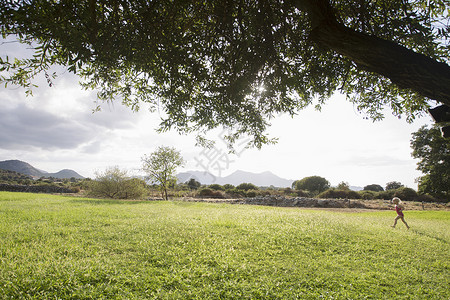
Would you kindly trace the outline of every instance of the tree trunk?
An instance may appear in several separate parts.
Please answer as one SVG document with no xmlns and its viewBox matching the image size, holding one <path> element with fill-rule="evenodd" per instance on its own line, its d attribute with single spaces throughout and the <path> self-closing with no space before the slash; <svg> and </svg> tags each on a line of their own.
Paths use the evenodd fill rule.
<svg viewBox="0 0 450 300">
<path fill-rule="evenodd" d="M 328 0 L 296 0 L 295 4 L 297 8 L 308 13 L 312 27 L 310 39 L 320 46 L 333 50 L 353 61 L 362 69 L 379 74 L 390 79 L 394 84 L 403 89 L 409 89 L 421 95 L 445 104 L 450 105 L 450 66 L 424 55 L 415 52 L 391 41 L 384 40 L 378 37 L 358 32 L 339 23 Z"/>
<path fill-rule="evenodd" d="M 168 200 L 168 196 L 167 187 L 164 187 L 164 195 L 166 202 Z"/>
</svg>

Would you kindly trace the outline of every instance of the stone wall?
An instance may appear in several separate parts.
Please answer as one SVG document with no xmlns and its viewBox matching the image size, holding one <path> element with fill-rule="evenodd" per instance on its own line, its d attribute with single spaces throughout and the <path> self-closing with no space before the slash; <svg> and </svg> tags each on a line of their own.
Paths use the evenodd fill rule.
<svg viewBox="0 0 450 300">
<path fill-rule="evenodd" d="M 200 202 L 210 202 L 238 204 L 258 205 L 288 207 L 311 207 L 334 208 L 370 208 L 358 200 L 342 199 L 320 199 L 300 197 L 292 198 L 281 196 L 268 195 L 270 196 L 259 196 L 250 198 L 228 199 L 197 198 L 183 198 L 183 201 Z"/>
<path fill-rule="evenodd" d="M 270 206 L 293 207 L 312 207 L 335 208 L 367 208 L 364 204 L 357 200 L 341 199 L 321 199 L 298 197 L 292 198 L 288 198 L 281 196 L 259 196 L 261 197 L 247 198 L 243 199 L 239 202 L 243 204 L 265 205 Z"/>
</svg>

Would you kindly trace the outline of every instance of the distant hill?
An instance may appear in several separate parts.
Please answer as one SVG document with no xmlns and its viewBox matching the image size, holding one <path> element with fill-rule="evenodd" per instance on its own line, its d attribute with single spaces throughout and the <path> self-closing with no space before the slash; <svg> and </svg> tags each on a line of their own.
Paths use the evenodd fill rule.
<svg viewBox="0 0 450 300">
<path fill-rule="evenodd" d="M 80 175 L 76 172 L 72 170 L 66 169 L 60 171 L 56 173 L 51 173 L 44 171 L 38 169 L 29 164 L 29 163 L 18 160 L 8 160 L 0 162 L 0 169 L 12 171 L 22 174 L 28 175 L 34 178 L 47 177 L 52 177 L 62 179 L 69 179 L 73 177 L 79 179 L 83 179 L 84 177 Z"/>
<path fill-rule="evenodd" d="M 214 183 L 224 185 L 222 184 L 227 184 L 238 185 L 242 183 L 251 183 L 257 186 L 265 186 L 286 187 L 291 187 L 293 180 L 284 179 L 268 171 L 261 173 L 253 173 L 239 170 L 227 176 L 223 177 L 217 177 L 205 171 L 189 171 L 177 174 L 178 182 L 185 182 L 192 178 L 193 178 L 202 184 L 208 185 Z"/>
<path fill-rule="evenodd" d="M 84 177 L 80 175 L 76 172 L 72 170 L 68 169 L 64 169 L 56 173 L 50 173 L 52 174 L 51 176 L 53 177 L 62 179 L 67 178 L 73 178 L 71 177 L 78 179 L 83 179 Z"/>
<path fill-rule="evenodd" d="M 179 182 L 184 183 L 192 178 L 201 183 L 202 184 L 208 184 L 217 183 L 216 181 L 218 178 L 210 173 L 205 171 L 186 171 L 188 172 L 184 172 L 177 174 L 178 183 Z"/>
<path fill-rule="evenodd" d="M 4 161 L 0 161 L 0 169 L 12 171 L 23 174 L 35 177 L 41 177 L 43 176 L 43 172 L 35 168 L 31 165 L 25 162 L 17 160 L 8 160 Z"/>
</svg>

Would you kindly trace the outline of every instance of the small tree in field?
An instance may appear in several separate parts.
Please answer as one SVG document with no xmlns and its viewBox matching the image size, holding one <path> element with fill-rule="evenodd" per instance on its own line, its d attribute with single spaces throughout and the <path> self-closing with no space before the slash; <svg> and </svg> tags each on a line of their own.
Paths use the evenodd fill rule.
<svg viewBox="0 0 450 300">
<path fill-rule="evenodd" d="M 339 190 L 343 190 L 348 191 L 350 190 L 350 186 L 349 183 L 343 181 L 341 182 L 337 185 L 337 189 Z"/>
<path fill-rule="evenodd" d="M 142 169 L 147 173 L 149 180 L 153 182 L 158 183 L 164 199 L 168 200 L 168 195 L 167 191 L 170 186 L 176 183 L 176 169 L 184 164 L 184 161 L 179 151 L 172 147 L 166 147 L 162 146 L 157 148 L 158 149 L 149 155 L 150 156 L 145 155 L 142 157 L 143 167 Z"/>
</svg>

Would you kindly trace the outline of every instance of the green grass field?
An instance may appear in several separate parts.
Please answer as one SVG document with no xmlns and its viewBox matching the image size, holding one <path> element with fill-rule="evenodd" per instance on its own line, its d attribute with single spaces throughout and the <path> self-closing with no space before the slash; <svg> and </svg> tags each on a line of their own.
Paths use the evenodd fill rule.
<svg viewBox="0 0 450 300">
<path fill-rule="evenodd" d="M 0 192 L 0 299 L 450 299 L 450 293 L 450 211 L 406 211 L 405 216 L 411 228 L 408 232 L 400 221 L 396 229 L 390 227 L 395 216 L 394 211 L 350 212 L 204 203 L 97 200 L 38 194 Z"/>
</svg>

